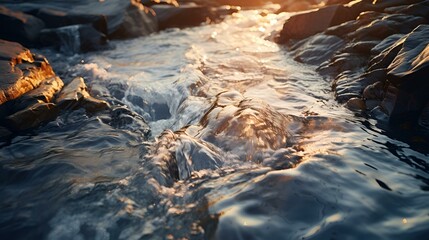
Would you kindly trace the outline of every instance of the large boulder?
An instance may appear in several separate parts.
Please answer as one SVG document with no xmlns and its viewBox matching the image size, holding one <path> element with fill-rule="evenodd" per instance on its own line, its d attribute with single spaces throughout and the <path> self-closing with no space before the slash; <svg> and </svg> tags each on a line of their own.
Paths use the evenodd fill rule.
<svg viewBox="0 0 429 240">
<path fill-rule="evenodd" d="M 211 8 L 207 6 L 196 5 L 190 4 L 182 5 L 178 7 L 167 5 L 156 5 L 152 7 L 156 14 L 158 20 L 159 28 L 160 29 L 172 28 L 176 27 L 181 28 L 200 25 L 202 23 L 207 21 L 207 19 L 214 19 L 215 15 Z"/>
<path fill-rule="evenodd" d="M 295 15 L 289 18 L 285 23 L 278 39 L 278 43 L 287 43 L 291 40 L 303 39 L 322 32 L 326 30 L 330 27 L 355 19 L 359 15 L 361 11 L 360 7 L 343 5 L 331 5 L 316 10 Z"/>
<path fill-rule="evenodd" d="M 44 27 L 44 22 L 36 17 L 20 12 L 13 11 L 3 6 L 0 6 L 0 20 L 1 24 L 0 31 L 0 38 L 11 41 L 19 41 L 26 44 L 30 44 L 35 41 L 37 41 L 40 32 Z"/>
<path fill-rule="evenodd" d="M 55 75 L 51 67 L 46 59 L 40 56 L 35 55 L 21 45 L 20 44 L 3 40 L 0 40 L 0 105 L 10 100 L 15 99 L 27 92 L 38 87 L 43 80 L 53 77 Z"/>
</svg>

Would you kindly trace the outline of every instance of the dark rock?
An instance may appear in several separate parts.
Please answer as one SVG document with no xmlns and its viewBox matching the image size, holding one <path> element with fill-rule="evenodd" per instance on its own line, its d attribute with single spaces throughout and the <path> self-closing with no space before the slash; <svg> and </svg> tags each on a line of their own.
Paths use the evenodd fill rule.
<svg viewBox="0 0 429 240">
<path fill-rule="evenodd" d="M 388 74 L 389 80 L 399 83 L 406 81 L 425 82 L 429 72 L 429 25 L 420 25 L 404 38 L 403 41 L 399 41 L 402 47 L 401 48 L 397 55 L 388 68 Z"/>
<path fill-rule="evenodd" d="M 19 98 L 10 102 L 14 105 L 12 105 L 12 112 L 14 113 L 37 103 L 47 103 L 51 102 L 56 94 L 61 90 L 64 85 L 63 81 L 58 77 L 53 77 L 43 81 L 38 87 L 30 91 Z"/>
<path fill-rule="evenodd" d="M 167 5 L 158 5 L 152 6 L 155 12 L 158 19 L 159 29 L 174 28 L 174 27 L 181 28 L 195 26 L 197 26 L 209 20 L 214 20 L 215 16 L 214 12 L 209 7 L 205 6 L 192 5 L 182 5 L 178 7 L 171 6 Z"/>
<path fill-rule="evenodd" d="M 125 106 L 116 106 L 112 108 L 111 115 L 111 120 L 110 125 L 115 128 L 128 130 L 141 133 L 144 138 L 146 138 L 150 136 L 151 132 L 149 127 L 144 119 L 138 114 L 132 111 Z"/>
<path fill-rule="evenodd" d="M 425 127 L 423 128 L 429 129 L 429 103 L 427 103 L 421 112 L 418 121 L 420 126 Z"/>
<path fill-rule="evenodd" d="M 359 16 L 354 20 L 348 21 L 338 25 L 328 28 L 325 32 L 325 34 L 330 35 L 334 35 L 340 37 L 344 39 L 349 39 L 349 34 L 354 32 L 358 29 L 370 23 L 375 20 L 380 18 L 385 15 L 384 14 L 372 11 L 367 11 L 359 14 Z"/>
<path fill-rule="evenodd" d="M 109 107 L 108 103 L 104 101 L 96 99 L 90 96 L 87 90 L 87 87 L 82 77 L 74 78 L 67 86 L 65 86 L 62 90 L 56 100 L 56 103 L 60 109 L 65 110 L 69 110 L 67 109 L 73 110 L 78 108 L 83 107 L 89 112 L 91 113 L 105 109 Z"/>
<path fill-rule="evenodd" d="M 19 131 L 25 130 L 36 127 L 43 123 L 51 120 L 57 117 L 58 111 L 54 103 L 37 103 L 33 105 L 9 116 L 5 120 L 7 126 L 14 130 Z"/>
<path fill-rule="evenodd" d="M 371 49 L 371 55 L 377 55 L 384 51 L 386 49 L 390 47 L 396 42 L 404 36 L 404 34 L 394 34 L 386 38 L 380 42 L 375 46 Z"/>
<path fill-rule="evenodd" d="M 313 36 L 296 44 L 292 49 L 296 60 L 302 62 L 310 64 L 319 64 L 332 58 L 334 54 L 344 46 L 344 41 L 340 38 L 336 36 L 331 36 L 323 34 L 317 34 Z"/>
<path fill-rule="evenodd" d="M 46 59 L 33 55 L 30 51 L 19 44 L 2 40 L 0 40 L 0 73 L 1 77 L 0 82 L 0 105 L 10 100 L 15 99 L 27 92 L 39 86 L 42 81 L 55 76 L 53 71 Z"/>
<path fill-rule="evenodd" d="M 332 23 L 337 12 L 344 10 L 344 6 L 340 5 L 333 5 L 316 10 L 306 13 L 295 15 L 289 18 L 285 23 L 279 37 L 278 42 L 281 43 L 286 43 L 292 39 L 303 39 L 315 34 L 325 31 L 328 28 L 333 25 Z"/>
<path fill-rule="evenodd" d="M 387 8 L 398 6 L 411 4 L 419 2 L 423 0 L 375 0 L 373 2 L 377 8 L 377 9 L 381 11 Z"/>
<path fill-rule="evenodd" d="M 372 40 L 377 39 L 381 40 L 391 35 L 401 33 L 409 33 L 413 29 L 419 25 L 427 22 L 424 18 L 407 15 L 397 14 L 392 15 L 387 15 L 380 19 L 376 19 L 367 25 L 362 27 L 358 29 L 354 32 L 350 33 L 348 37 L 354 39 L 361 41 L 366 40 Z"/>
<path fill-rule="evenodd" d="M 366 110 L 366 108 L 365 101 L 363 99 L 359 98 L 352 98 L 348 100 L 346 104 L 346 107 L 352 110 L 357 110 L 362 111 Z"/>
<path fill-rule="evenodd" d="M 332 5 L 321 8 L 317 10 L 292 16 L 286 21 L 280 34 L 278 41 L 280 43 L 286 43 L 292 39 L 302 39 L 326 30 L 330 27 L 342 24 L 348 21 L 356 19 L 362 11 L 371 9 L 371 4 L 362 2 L 361 4 L 341 5 Z"/>
<path fill-rule="evenodd" d="M 157 19 L 154 13 L 147 9 L 146 9 L 141 5 L 135 4 L 131 4 L 125 12 L 123 17 L 122 24 L 113 33 L 109 34 L 109 37 L 115 39 L 133 38 L 134 37 L 145 36 L 157 31 L 158 31 L 158 24 Z"/>
<path fill-rule="evenodd" d="M 54 27 L 83 24 L 89 24 L 99 31 L 111 38 L 122 38 L 140 36 L 144 35 L 156 29 L 155 21 L 148 22 L 148 18 L 152 19 L 148 9 L 143 6 L 138 0 L 118 0 L 100 1 L 74 0 L 73 2 L 60 0 L 52 0 L 50 1 L 42 1 L 24 2 L 5 4 L 8 7 L 15 10 L 33 14 L 50 20 L 55 19 Z"/>
<path fill-rule="evenodd" d="M 365 99 L 366 100 L 382 100 L 384 97 L 384 84 L 381 82 L 376 82 L 376 83 L 369 85 L 365 88 L 363 92 L 363 96 Z"/>
<path fill-rule="evenodd" d="M 0 142 L 3 142 L 7 140 L 9 136 L 13 135 L 11 134 L 13 133 L 6 128 L 1 126 L 0 127 Z"/>
<path fill-rule="evenodd" d="M 62 52 L 67 53 L 85 52 L 89 51 L 98 50 L 102 49 L 107 43 L 107 38 L 103 33 L 99 32 L 90 25 L 73 25 L 52 29 L 45 29 L 41 32 L 40 37 L 40 41 L 42 45 L 47 46 L 53 46 L 59 48 Z"/>
<path fill-rule="evenodd" d="M 58 28 L 66 26 L 75 25 L 86 25 L 90 24 L 96 29 L 100 32 L 107 34 L 107 20 L 104 15 L 77 13 L 72 12 L 63 10 L 48 8 L 42 8 L 37 11 L 38 12 L 34 15 L 41 19 L 45 22 L 47 28 Z"/>
<path fill-rule="evenodd" d="M 20 12 L 13 11 L 3 6 L 0 6 L 0 21 L 2 26 L 0 28 L 0 38 L 11 41 L 19 42 L 25 44 L 30 44 L 38 39 L 39 33 L 44 27 L 44 22 L 36 17 Z"/>
</svg>

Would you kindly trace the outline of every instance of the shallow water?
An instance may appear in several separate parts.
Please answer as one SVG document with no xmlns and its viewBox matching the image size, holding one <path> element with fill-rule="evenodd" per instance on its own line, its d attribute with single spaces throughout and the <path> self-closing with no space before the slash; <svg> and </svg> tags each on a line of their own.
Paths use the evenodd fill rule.
<svg viewBox="0 0 429 240">
<path fill-rule="evenodd" d="M 315 67 L 296 63 L 283 48 L 268 40 L 271 32 L 280 28 L 287 15 L 262 14 L 258 11 L 250 10 L 232 15 L 221 23 L 181 30 L 173 29 L 142 38 L 112 42 L 113 50 L 69 56 L 47 50 L 42 50 L 65 81 L 75 76 L 84 76 L 94 95 L 109 101 L 119 109 L 116 115 L 105 112 L 90 117 L 81 110 L 63 114 L 54 121 L 33 132 L 19 136 L 0 148 L 0 239 L 294 239 L 424 239 L 429 233 L 429 157 L 424 148 L 418 151 L 408 144 L 388 136 L 375 120 L 356 115 L 334 101 L 329 82 L 314 71 Z M 144 125 L 142 118 L 147 121 L 151 132 Z"/>
</svg>

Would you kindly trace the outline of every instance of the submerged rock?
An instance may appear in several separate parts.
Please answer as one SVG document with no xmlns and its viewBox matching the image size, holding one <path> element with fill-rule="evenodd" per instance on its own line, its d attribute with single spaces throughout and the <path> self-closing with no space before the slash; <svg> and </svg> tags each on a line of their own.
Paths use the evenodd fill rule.
<svg viewBox="0 0 429 240">
<path fill-rule="evenodd" d="M 211 107 L 197 125 L 187 126 L 175 132 L 167 130 L 159 136 L 151 151 L 151 161 L 147 163 L 153 174 L 154 172 L 158 182 L 163 185 L 171 185 L 174 181 L 188 179 L 193 172 L 208 169 L 215 169 L 225 164 L 230 164 L 237 162 L 249 161 L 258 163 L 277 150 L 288 147 L 292 142 L 292 133 L 291 129 L 296 127 L 297 122 L 293 117 L 281 114 L 267 104 L 257 100 L 243 97 L 240 93 L 232 91 L 219 94 Z"/>
</svg>

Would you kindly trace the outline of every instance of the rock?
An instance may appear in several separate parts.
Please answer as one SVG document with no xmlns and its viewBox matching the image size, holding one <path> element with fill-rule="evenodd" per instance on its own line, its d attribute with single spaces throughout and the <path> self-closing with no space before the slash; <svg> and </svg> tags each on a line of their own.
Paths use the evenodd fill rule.
<svg viewBox="0 0 429 240">
<path fill-rule="evenodd" d="M 385 16 L 380 19 L 376 19 L 367 25 L 360 28 L 355 31 L 348 34 L 349 38 L 355 39 L 360 41 L 377 39 L 382 40 L 391 35 L 400 33 L 404 34 L 409 32 L 419 25 L 427 22 L 427 20 L 421 17 L 399 14 L 394 14 Z"/>
<path fill-rule="evenodd" d="M 359 98 L 352 98 L 348 100 L 346 104 L 346 107 L 352 110 L 357 110 L 362 111 L 366 110 L 366 108 L 365 101 L 363 99 Z"/>
<path fill-rule="evenodd" d="M 359 9 L 341 5 L 331 5 L 313 11 L 295 15 L 289 18 L 285 23 L 279 37 L 278 42 L 281 43 L 286 43 L 292 39 L 301 39 L 306 38 L 312 35 L 322 32 L 326 30 L 330 27 L 341 24 L 348 21 L 355 19 L 360 13 Z"/>
<path fill-rule="evenodd" d="M 205 6 L 201 6 L 188 4 L 189 5 L 182 5 L 178 7 L 171 6 L 167 5 L 158 5 L 152 6 L 155 12 L 158 20 L 159 28 L 161 30 L 168 28 L 175 28 L 173 27 L 181 28 L 193 26 L 197 26 L 209 19 L 213 20 L 215 19 L 215 15 L 209 7 Z"/>
<path fill-rule="evenodd" d="M 7 140 L 9 136 L 13 135 L 11 134 L 13 133 L 6 128 L 1 126 L 0 127 L 0 142 L 3 142 Z"/>
<path fill-rule="evenodd" d="M 22 2 L 5 4 L 5 6 L 17 11 L 22 11 L 27 13 L 31 13 L 49 20 L 55 20 L 56 24 L 49 23 L 56 27 L 61 27 L 71 25 L 91 25 L 98 31 L 104 34 L 110 38 L 122 38 L 142 36 L 156 30 L 156 21 L 147 21 L 152 19 L 151 14 L 138 0 L 118 0 L 100 1 L 74 0 L 73 2 L 60 0 L 52 0 L 48 2 L 44 1 Z"/>
<path fill-rule="evenodd" d="M 47 28 L 51 29 L 52 28 L 58 28 L 66 26 L 75 25 L 91 25 L 100 32 L 106 34 L 108 33 L 107 28 L 107 18 L 103 15 L 91 14 L 71 12 L 71 11 L 50 8 L 46 8 L 42 7 L 36 11 L 35 16 L 41 19 L 45 22 Z"/>
<path fill-rule="evenodd" d="M 44 22 L 36 17 L 20 12 L 13 11 L 3 6 L 0 6 L 0 21 L 2 25 L 0 29 L 0 38 L 11 41 L 15 41 L 20 42 L 24 44 L 30 44 L 38 39 L 40 31 L 44 28 Z"/>
<path fill-rule="evenodd" d="M 140 133 L 145 140 L 150 136 L 151 132 L 149 127 L 143 117 L 137 113 L 132 111 L 125 106 L 116 106 L 112 108 L 110 125 L 115 128 L 121 129 L 125 129 L 131 131 Z"/>
<path fill-rule="evenodd" d="M 29 50 L 17 43 L 9 42 L 4 40 L 0 40 L 0 72 L 1 76 L 0 83 L 0 105 L 10 100 L 15 99 L 27 92 L 39 86 L 42 81 L 55 76 L 53 71 L 47 60 L 40 56 L 33 55 Z"/>
<path fill-rule="evenodd" d="M 42 45 L 47 46 L 51 46 L 56 47 L 62 52 L 71 54 L 79 52 L 86 52 L 90 51 L 103 49 L 107 42 L 107 38 L 103 33 L 99 32 L 90 25 L 73 25 L 52 29 L 46 29 L 41 32 L 40 37 L 40 41 Z"/>
<path fill-rule="evenodd" d="M 109 35 L 110 38 L 117 39 L 131 38 L 135 37 L 144 36 L 148 35 L 154 32 L 158 31 L 158 23 L 157 18 L 154 13 L 144 8 L 143 5 L 135 4 L 131 4 L 128 8 L 124 15 L 122 24 L 118 28 L 118 29 Z"/>
<path fill-rule="evenodd" d="M 68 109 L 72 110 L 76 109 L 80 107 L 84 107 L 87 111 L 91 113 L 105 109 L 109 107 L 108 103 L 104 101 L 96 99 L 90 96 L 87 90 L 87 87 L 82 77 L 77 77 L 71 81 L 68 85 L 64 87 L 55 101 L 59 108 L 63 110 L 68 110 Z"/>
<path fill-rule="evenodd" d="M 19 98 L 15 100 L 11 101 L 12 107 L 11 113 L 14 113 L 37 103 L 50 103 L 53 99 L 56 94 L 61 90 L 64 85 L 63 81 L 58 77 L 51 77 L 53 78 L 46 79 L 36 88 L 30 91 Z"/>
<path fill-rule="evenodd" d="M 394 34 L 386 38 L 380 42 L 375 46 L 371 49 L 371 55 L 375 55 L 374 56 L 379 54 L 385 50 L 390 47 L 396 42 L 404 36 L 404 34 Z"/>
<path fill-rule="evenodd" d="M 388 76 L 390 80 L 399 83 L 406 81 L 412 81 L 416 82 L 427 83 L 426 79 L 429 72 L 429 25 L 421 25 L 416 28 L 413 31 L 398 42 L 401 46 L 401 48 L 397 55 L 388 67 Z"/>
<path fill-rule="evenodd" d="M 339 50 L 343 48 L 345 42 L 340 38 L 336 36 L 331 36 L 323 34 L 317 34 L 303 41 L 298 43 L 292 47 L 293 52 L 292 53 L 297 61 L 310 64 L 319 64 L 332 58 L 335 53 Z"/>
<path fill-rule="evenodd" d="M 427 129 L 429 129 L 429 104 L 428 102 L 422 110 L 419 117 L 418 121 L 419 125 Z"/>
<path fill-rule="evenodd" d="M 17 131 L 21 131 L 36 127 L 45 122 L 49 121 L 53 119 L 58 115 L 58 111 L 54 103 L 37 103 L 27 108 L 17 112 L 7 117 L 6 117 L 5 121 L 8 127 Z"/>
</svg>

